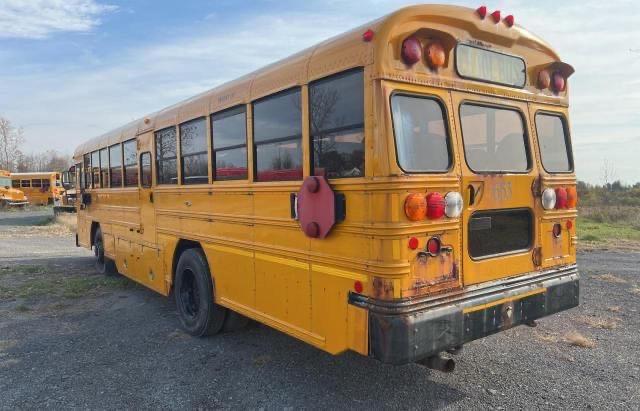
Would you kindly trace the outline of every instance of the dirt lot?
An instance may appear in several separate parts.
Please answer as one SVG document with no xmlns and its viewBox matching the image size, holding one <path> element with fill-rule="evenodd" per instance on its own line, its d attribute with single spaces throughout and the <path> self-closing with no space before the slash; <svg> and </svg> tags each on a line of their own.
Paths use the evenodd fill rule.
<svg viewBox="0 0 640 411">
<path fill-rule="evenodd" d="M 450 375 L 412 365 L 393 367 L 350 353 L 333 357 L 265 326 L 254 324 L 243 330 L 206 339 L 194 339 L 181 332 L 172 302 L 123 278 L 105 278 L 95 274 L 90 251 L 75 248 L 72 234 L 65 224 L 48 224 L 51 212 L 47 211 L 0 217 L 0 408 L 106 408 L 110 409 L 133 408 L 462 408 L 579 408 L 638 409 L 640 405 L 640 253 L 590 250 L 578 255 L 582 278 L 582 302 L 579 308 L 540 321 L 537 328 L 520 327 L 467 345 L 457 360 L 457 370 Z"/>
</svg>

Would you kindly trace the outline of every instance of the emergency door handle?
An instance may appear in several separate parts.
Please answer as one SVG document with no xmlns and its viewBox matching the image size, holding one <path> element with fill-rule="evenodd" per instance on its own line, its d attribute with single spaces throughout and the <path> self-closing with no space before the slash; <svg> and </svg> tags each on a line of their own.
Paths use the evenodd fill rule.
<svg viewBox="0 0 640 411">
<path fill-rule="evenodd" d="M 468 185 L 468 190 L 469 196 L 468 205 L 471 206 L 475 204 L 476 191 L 475 187 L 471 184 Z"/>
<path fill-rule="evenodd" d="M 190 201 L 185 201 L 184 204 L 188 207 L 190 207 L 192 204 L 192 202 Z"/>
</svg>

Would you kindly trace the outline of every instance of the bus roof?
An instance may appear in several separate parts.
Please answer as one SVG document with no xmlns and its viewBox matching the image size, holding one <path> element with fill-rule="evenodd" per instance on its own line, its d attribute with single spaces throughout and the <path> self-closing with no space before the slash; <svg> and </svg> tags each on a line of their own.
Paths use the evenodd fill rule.
<svg viewBox="0 0 640 411">
<path fill-rule="evenodd" d="M 174 125 L 255 100 L 268 95 L 355 67 L 374 66 L 368 78 L 382 78 L 421 83 L 419 73 L 407 73 L 406 67 L 399 67 L 389 62 L 390 48 L 413 31 L 432 28 L 448 34 L 457 40 L 473 40 L 485 42 L 509 50 L 515 49 L 523 53 L 535 55 L 537 64 L 559 61 L 558 55 L 546 42 L 518 25 L 508 28 L 503 24 L 492 24 L 479 18 L 475 9 L 448 5 L 418 5 L 402 8 L 390 14 L 327 40 L 265 67 L 195 96 L 131 122 L 82 144 L 75 150 L 74 159 L 80 160 L 82 155 L 135 137 L 140 134 Z M 527 99 L 556 104 L 566 104 L 566 94 L 555 96 L 537 96 L 530 89 L 516 90 L 507 90 L 510 98 L 525 94 Z M 489 92 L 506 88 L 493 85 L 474 83 L 474 89 Z M 370 28 L 375 34 L 371 42 L 363 41 L 363 33 Z"/>
<path fill-rule="evenodd" d="M 10 173 L 11 177 L 31 177 L 29 178 L 38 177 L 50 177 L 53 175 L 57 174 L 59 172 L 51 171 L 46 171 L 44 172 L 26 172 L 14 173 Z"/>
</svg>

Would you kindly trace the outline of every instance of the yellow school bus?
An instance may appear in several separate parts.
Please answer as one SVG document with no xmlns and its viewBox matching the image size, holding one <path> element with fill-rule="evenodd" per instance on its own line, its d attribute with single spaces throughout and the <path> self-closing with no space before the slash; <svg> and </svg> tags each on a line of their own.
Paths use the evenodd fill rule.
<svg viewBox="0 0 640 411">
<path fill-rule="evenodd" d="M 458 351 L 465 343 L 578 305 L 579 277 L 576 265 L 576 189 L 568 113 L 568 77 L 574 72 L 546 42 L 516 24 L 513 16 L 496 11 L 449 6 L 421 5 L 403 9 L 303 51 L 281 61 L 79 145 L 74 154 L 79 183 L 77 244 L 94 249 L 98 268 L 104 272 L 118 272 L 162 294 L 174 296 L 183 328 L 195 336 L 209 335 L 239 325 L 247 316 L 335 355 L 350 350 L 392 364 L 416 362 L 442 370 L 452 370 L 454 362 L 439 354 Z"/>
<path fill-rule="evenodd" d="M 4 170 L 0 170 L 0 208 L 12 207 L 21 206 L 25 206 L 28 202 L 24 192 L 14 188 L 12 188 L 12 184 L 9 171 Z"/>
<path fill-rule="evenodd" d="M 56 172 L 23 172 L 21 173 L 11 173 L 12 187 L 21 190 L 26 194 L 30 205 L 44 205 L 57 204 L 65 193 L 61 183 L 60 173 Z"/>
</svg>

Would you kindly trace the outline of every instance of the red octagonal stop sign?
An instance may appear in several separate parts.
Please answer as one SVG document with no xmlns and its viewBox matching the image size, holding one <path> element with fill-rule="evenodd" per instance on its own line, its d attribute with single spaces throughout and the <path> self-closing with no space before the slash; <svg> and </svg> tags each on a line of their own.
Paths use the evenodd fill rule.
<svg viewBox="0 0 640 411">
<path fill-rule="evenodd" d="M 325 238 L 328 234 L 336 222 L 335 207 L 335 194 L 324 176 L 309 176 L 305 180 L 298 194 L 297 207 L 297 212 L 301 227 L 307 236 L 314 238 Z"/>
</svg>

